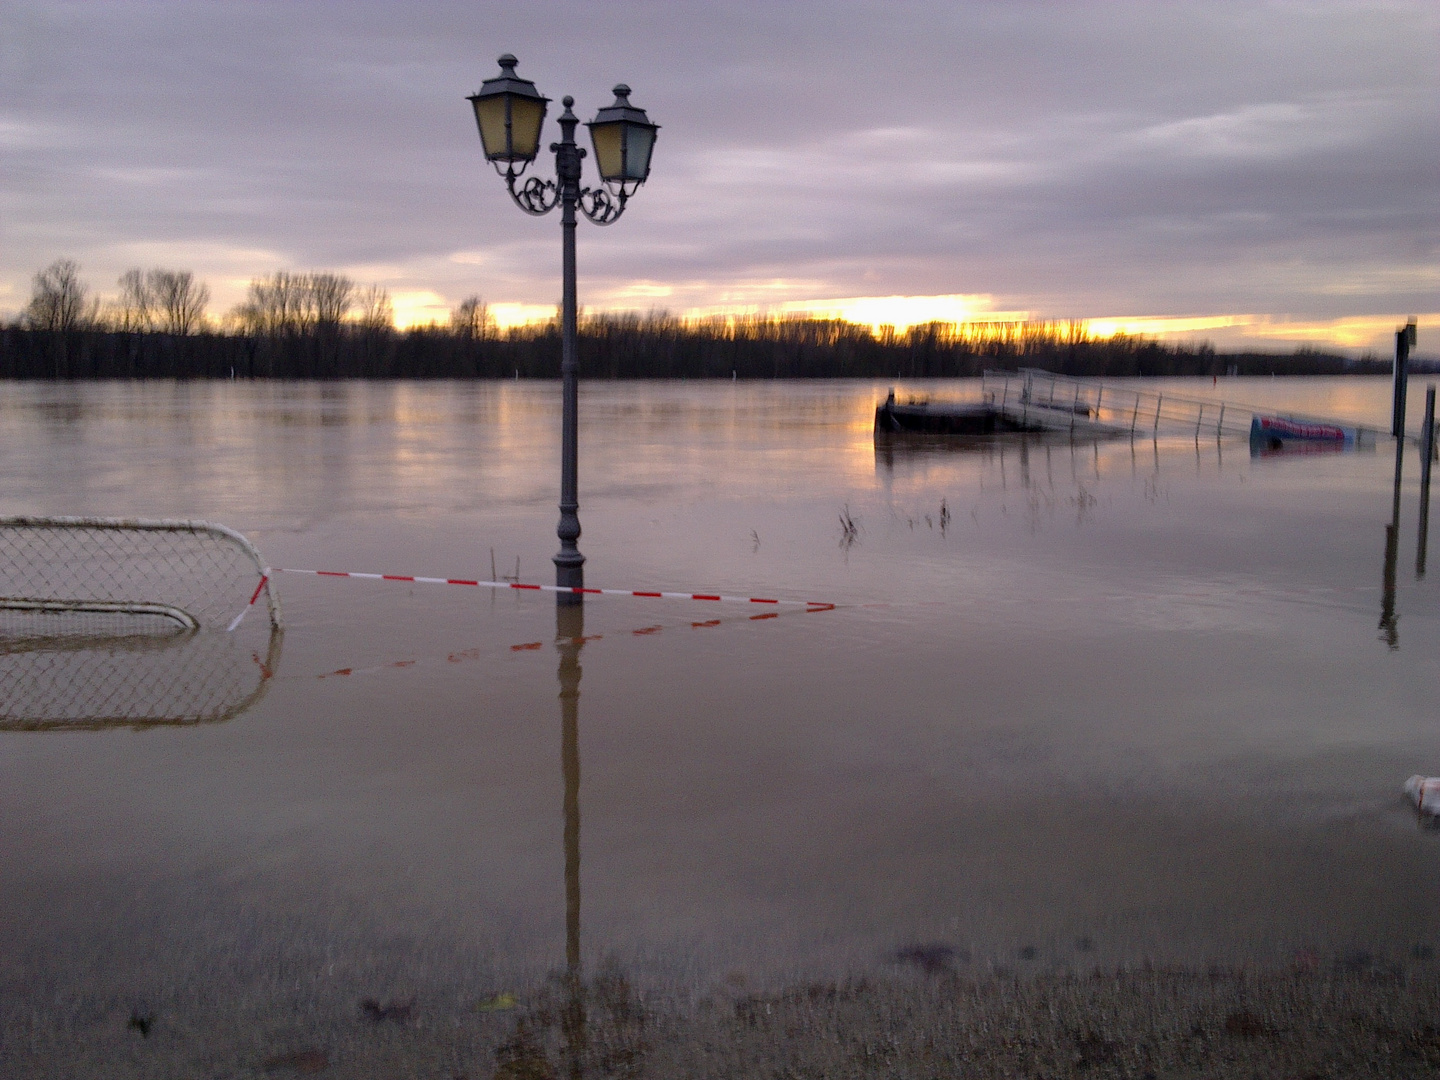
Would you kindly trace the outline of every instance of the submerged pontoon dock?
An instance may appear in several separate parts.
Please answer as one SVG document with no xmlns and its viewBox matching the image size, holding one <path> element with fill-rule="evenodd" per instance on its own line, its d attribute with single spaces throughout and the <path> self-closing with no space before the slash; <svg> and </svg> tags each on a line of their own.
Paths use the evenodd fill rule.
<svg viewBox="0 0 1440 1080">
<path fill-rule="evenodd" d="M 1065 434 L 1073 438 L 1098 439 L 1191 435 L 1198 438 L 1249 438 L 1260 422 L 1282 421 L 1287 433 L 1308 430 L 1342 433 L 1345 440 L 1356 445 L 1374 445 L 1378 430 L 1332 419 L 1287 413 L 1231 402 L 1195 399 L 1088 378 L 1077 378 L 1034 369 L 1021 369 L 1015 372 L 987 371 L 982 376 L 980 401 L 896 401 L 894 393 L 876 408 L 874 434 L 877 439 L 908 435 L 983 436 L 1008 433 Z"/>
</svg>

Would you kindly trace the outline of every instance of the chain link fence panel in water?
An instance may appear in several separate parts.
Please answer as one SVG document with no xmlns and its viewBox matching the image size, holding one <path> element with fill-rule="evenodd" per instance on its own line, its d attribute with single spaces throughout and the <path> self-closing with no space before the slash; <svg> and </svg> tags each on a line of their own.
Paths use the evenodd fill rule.
<svg viewBox="0 0 1440 1080">
<path fill-rule="evenodd" d="M 282 632 L 279 605 L 258 552 L 240 533 L 208 522 L 16 517 L 0 519 L 0 730 L 43 730 L 210 723 L 231 719 L 259 700 L 278 664 Z M 271 625 L 253 624 L 236 634 L 242 615 L 263 596 Z"/>
<path fill-rule="evenodd" d="M 280 627 L 280 608 L 259 553 L 244 536 L 226 527 L 202 521 L 168 521 L 135 519 L 0 517 L 0 609 L 6 613 L 0 632 L 12 625 L 23 627 L 28 615 L 67 612 L 76 618 L 70 625 L 83 630 L 89 616 L 97 627 L 114 627 L 116 618 L 131 616 L 138 620 L 132 632 L 145 633 L 156 618 L 190 628 L 231 628 L 253 600 L 264 597 L 272 626 Z"/>
</svg>

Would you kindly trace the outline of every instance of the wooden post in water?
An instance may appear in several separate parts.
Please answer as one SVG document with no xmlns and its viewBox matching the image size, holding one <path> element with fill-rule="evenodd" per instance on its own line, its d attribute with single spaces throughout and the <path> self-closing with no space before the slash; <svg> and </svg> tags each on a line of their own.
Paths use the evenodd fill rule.
<svg viewBox="0 0 1440 1080">
<path fill-rule="evenodd" d="M 1427 386 L 1425 408 L 1421 434 L 1421 481 L 1422 493 L 1428 491 L 1431 473 L 1431 464 L 1435 451 L 1435 441 L 1434 418 L 1436 389 L 1434 384 Z"/>
<path fill-rule="evenodd" d="M 1431 464 L 1435 451 L 1435 407 L 1436 387 L 1433 383 L 1427 387 L 1421 441 L 1420 498 L 1417 541 L 1416 578 L 1424 578 L 1428 536 L 1428 520 L 1431 468 Z"/>
<path fill-rule="evenodd" d="M 1406 409 L 1406 400 L 1409 352 L 1416 342 L 1417 327 L 1415 318 L 1407 320 L 1406 326 L 1396 331 L 1396 347 L 1393 371 L 1392 424 L 1391 437 L 1403 438 Z"/>
</svg>

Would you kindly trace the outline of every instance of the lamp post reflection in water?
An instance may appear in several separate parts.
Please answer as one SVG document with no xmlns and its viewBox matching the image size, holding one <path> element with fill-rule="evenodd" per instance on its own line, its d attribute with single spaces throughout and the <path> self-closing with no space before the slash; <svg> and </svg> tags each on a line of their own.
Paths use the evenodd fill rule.
<svg viewBox="0 0 1440 1080">
<path fill-rule="evenodd" d="M 512 1038 L 497 1047 L 495 1077 L 513 1080 L 525 1077 L 609 1077 L 615 1080 L 636 1080 L 645 1073 L 645 1009 L 616 959 L 603 960 L 587 981 L 582 965 L 580 927 L 580 768 L 578 714 L 579 688 L 582 672 L 579 656 L 585 641 L 583 605 L 556 605 L 557 674 L 561 709 L 561 758 L 563 781 L 563 842 L 566 920 L 566 963 L 563 970 L 554 972 L 532 1006 L 517 1014 Z"/>
<path fill-rule="evenodd" d="M 564 840 L 564 869 L 566 912 L 566 998 L 562 1023 L 563 1053 L 571 1078 L 578 1080 L 583 1070 L 586 1017 L 580 947 L 580 764 L 578 734 L 579 685 L 582 675 L 579 655 L 584 643 L 584 606 L 579 604 L 561 604 L 556 606 L 556 640 L 560 658 L 557 671 L 561 707 Z"/>
</svg>

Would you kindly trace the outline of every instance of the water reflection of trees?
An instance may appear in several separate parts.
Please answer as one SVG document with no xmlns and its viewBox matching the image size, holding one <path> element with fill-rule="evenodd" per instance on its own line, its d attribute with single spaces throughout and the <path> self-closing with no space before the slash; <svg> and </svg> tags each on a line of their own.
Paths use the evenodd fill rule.
<svg viewBox="0 0 1440 1080">
<path fill-rule="evenodd" d="M 0 633 L 0 731 L 93 730 L 122 727 L 140 728 L 221 723 L 239 716 L 262 698 L 280 662 L 283 631 L 269 627 L 267 635 L 230 633 L 207 630 L 175 630 L 162 633 L 62 634 L 40 630 Z"/>
</svg>

